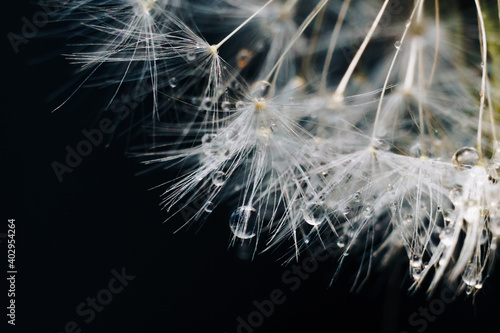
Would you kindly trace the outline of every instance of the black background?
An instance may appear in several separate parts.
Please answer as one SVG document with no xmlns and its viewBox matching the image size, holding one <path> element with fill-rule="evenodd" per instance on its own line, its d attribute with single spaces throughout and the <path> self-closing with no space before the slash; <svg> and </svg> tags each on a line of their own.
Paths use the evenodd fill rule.
<svg viewBox="0 0 500 333">
<path fill-rule="evenodd" d="M 255 332 L 415 332 L 422 326 L 411 326 L 408 320 L 411 314 L 429 306 L 424 292 L 409 296 L 407 289 L 410 285 L 406 268 L 397 257 L 391 267 L 381 272 L 375 269 L 368 283 L 358 294 L 350 292 L 357 265 L 348 263 L 332 287 L 328 286 L 335 269 L 335 260 L 325 262 L 293 293 L 281 277 L 292 266 L 283 266 L 282 252 L 259 254 L 253 261 L 239 259 L 237 249 L 230 247 L 229 206 L 220 205 L 203 226 L 195 224 L 174 234 L 184 221 L 181 216 L 163 223 L 168 214 L 159 208 L 161 189 L 149 190 L 174 176 L 168 171 L 157 171 L 137 176 L 144 168 L 137 160 L 123 154 L 127 147 L 123 138 L 117 137 L 109 148 L 99 145 L 71 174 L 65 174 L 63 182 L 59 182 L 50 166 L 53 161 L 64 162 L 67 145 L 74 147 L 84 138 L 81 132 L 94 122 L 108 93 L 100 90 L 80 94 L 65 107 L 56 112 L 51 111 L 75 88 L 67 83 L 74 81 L 73 69 L 59 54 L 65 41 L 43 33 L 44 28 L 15 54 L 6 36 L 10 32 L 20 32 L 23 17 L 30 19 L 40 8 L 23 0 L 3 4 L 2 61 L 1 140 L 1 208 L 0 232 L 6 233 L 8 217 L 16 219 L 17 275 L 16 293 L 17 313 L 15 330 L 6 324 L 7 284 L 3 278 L 0 293 L 2 327 L 15 332 L 63 332 L 68 322 L 75 321 L 83 332 L 237 332 L 237 317 L 247 318 L 255 308 L 252 302 L 266 300 L 275 288 L 285 292 L 286 301 L 277 307 Z M 499 278 L 497 269 L 474 299 L 461 296 L 428 324 L 425 332 L 500 332 L 498 322 Z M 108 286 L 114 268 L 119 271 L 123 268 L 136 278 L 87 324 L 75 311 L 78 305 Z M 2 275 L 6 272 L 7 255 L 5 239 L 1 239 L 0 255 Z M 59 89 L 63 89 L 53 100 L 47 99 Z"/>
</svg>

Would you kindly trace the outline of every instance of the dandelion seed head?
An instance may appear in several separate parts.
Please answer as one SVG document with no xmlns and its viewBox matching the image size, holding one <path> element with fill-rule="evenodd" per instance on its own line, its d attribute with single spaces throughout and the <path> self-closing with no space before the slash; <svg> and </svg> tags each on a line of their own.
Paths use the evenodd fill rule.
<svg viewBox="0 0 500 333">
<path fill-rule="evenodd" d="M 223 201 L 233 205 L 227 226 L 233 235 L 232 241 L 267 249 L 291 242 L 289 261 L 309 247 L 333 245 L 341 254 L 339 265 L 345 260 L 359 260 L 361 268 L 355 279 L 376 265 L 385 266 L 400 252 L 408 257 L 407 273 L 416 289 L 428 282 L 430 292 L 444 279 L 457 283 L 469 294 L 481 289 L 500 234 L 499 203 L 500 156 L 495 111 L 498 106 L 490 96 L 496 87 L 484 31 L 481 10 L 477 7 L 480 36 L 468 41 L 466 27 L 452 14 L 418 2 L 409 5 L 409 11 L 392 15 L 390 21 L 379 21 L 387 11 L 387 0 L 380 5 L 363 1 L 336 6 L 322 0 L 312 4 L 296 1 L 222 1 L 219 5 L 168 0 L 78 1 L 64 6 L 67 18 L 84 17 L 82 28 L 88 41 L 69 52 L 68 59 L 76 65 L 96 70 L 90 74 L 100 85 L 117 85 L 117 91 L 150 83 L 147 95 L 151 95 L 154 150 L 147 164 L 158 163 L 161 167 L 178 168 L 179 175 L 162 196 L 162 205 L 173 215 L 202 197 L 203 201 L 186 223 L 207 217 Z M 213 26 L 214 18 L 221 16 L 220 24 Z M 358 23 L 367 21 L 367 30 Z"/>
</svg>

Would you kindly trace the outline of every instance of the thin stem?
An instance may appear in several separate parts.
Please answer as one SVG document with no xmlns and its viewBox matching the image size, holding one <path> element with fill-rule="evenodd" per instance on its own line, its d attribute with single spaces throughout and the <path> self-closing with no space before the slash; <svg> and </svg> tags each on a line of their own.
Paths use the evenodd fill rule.
<svg viewBox="0 0 500 333">
<path fill-rule="evenodd" d="M 485 104 L 486 78 L 487 80 L 487 46 L 486 31 L 484 21 L 480 4 L 479 0 L 475 0 L 477 11 L 480 29 L 481 38 L 480 40 L 481 44 L 482 62 L 482 75 L 480 93 L 480 105 L 478 125 L 477 140 L 477 146 L 480 159 L 482 158 L 482 122 Z"/>
<path fill-rule="evenodd" d="M 285 12 L 290 12 L 295 5 L 297 4 L 298 0 L 287 0 L 285 4 L 283 6 Z"/>
<path fill-rule="evenodd" d="M 256 16 L 264 9 L 275 0 L 270 0 L 258 10 L 235 29 L 221 41 L 217 44 L 216 45 L 212 45 L 212 50 L 215 52 L 228 40 L 237 32 Z"/>
<path fill-rule="evenodd" d="M 492 127 L 492 133 L 494 144 L 497 145 L 497 139 L 495 122 L 494 115 L 494 111 L 492 103 L 491 94 L 491 90 L 489 81 L 488 79 L 487 86 L 487 92 L 488 106 L 490 119 L 490 123 Z"/>
<path fill-rule="evenodd" d="M 383 100 L 385 96 L 385 92 L 388 86 L 388 83 L 393 70 L 397 59 L 404 42 L 412 23 L 411 23 L 418 7 L 418 6 L 422 0 L 420 0 L 418 4 L 414 7 L 409 19 L 410 24 L 407 24 L 400 41 L 400 47 L 397 48 L 393 58 L 381 92 L 381 94 L 377 109 L 376 114 L 372 136 L 372 143 L 375 138 L 378 125 L 380 119 L 380 115 L 383 104 Z"/>
<path fill-rule="evenodd" d="M 323 69 L 320 89 L 323 94 L 326 90 L 327 81 L 327 77 L 329 70 L 334 51 L 340 31 L 342 26 L 348 9 L 350 5 L 351 0 L 344 0 L 341 10 L 339 13 L 336 24 L 332 33 L 328 50 Z"/>
<path fill-rule="evenodd" d="M 372 37 L 382 17 L 389 2 L 389 0 L 385 0 L 377 16 L 371 26 L 363 42 L 357 52 L 351 63 L 338 86 L 334 94 L 334 100 L 340 101 L 344 101 L 344 94 L 348 83 L 360 59 Z"/>
<path fill-rule="evenodd" d="M 422 102 L 425 92 L 423 88 L 423 52 L 421 43 L 422 39 L 421 37 L 416 37 L 412 39 L 412 52 L 415 46 L 415 55 L 418 59 L 418 73 L 417 77 L 418 93 L 417 97 L 418 101 L 419 124 L 420 140 L 420 158 L 424 159 L 428 158 L 426 154 L 425 147 L 425 129 L 424 114 Z M 420 4 L 416 19 L 416 23 L 420 28 L 423 24 L 424 14 L 423 7 L 424 1 L 421 1 Z M 405 86 L 406 89 L 410 87 Z"/>
<path fill-rule="evenodd" d="M 318 40 L 321 28 L 323 24 L 326 11 L 325 8 L 323 8 L 314 26 L 311 41 L 309 45 L 308 52 L 303 61 L 301 65 L 300 74 L 303 78 L 306 78 L 307 72 L 310 68 L 311 64 L 315 58 L 316 52 L 309 50 L 315 50 Z"/>
<path fill-rule="evenodd" d="M 419 3 L 418 10 L 416 20 L 417 24 L 419 24 L 419 25 L 423 23 L 423 7 L 424 1 L 422 1 Z"/>
<path fill-rule="evenodd" d="M 427 89 L 430 89 L 432 85 L 437 65 L 438 58 L 439 54 L 440 44 L 440 21 L 439 4 L 439 0 L 435 0 L 435 10 L 436 32 L 436 37 L 435 50 L 433 62 L 433 66 L 429 77 L 429 81 L 427 85 Z"/>
<path fill-rule="evenodd" d="M 281 62 L 275 72 L 275 74 L 271 83 L 270 89 L 269 96 L 273 96 L 275 95 L 276 83 L 277 83 L 278 75 L 281 69 L 282 63 L 283 62 Z"/>
<path fill-rule="evenodd" d="M 426 92 L 423 86 L 423 75 L 424 77 L 423 68 L 423 48 L 419 45 L 418 50 L 418 72 L 417 81 L 419 89 L 418 102 L 419 117 L 420 137 L 420 148 L 421 154 L 420 159 L 428 159 L 427 153 L 425 149 L 425 131 L 424 112 L 423 108 L 422 101 Z M 421 39 L 417 39 L 420 44 Z"/>
<path fill-rule="evenodd" d="M 403 90 L 405 93 L 410 91 L 414 81 L 415 72 L 418 49 L 418 40 L 415 38 L 411 40 L 411 42 L 410 55 L 407 68 L 408 67 L 407 71 L 403 85 Z"/>
<path fill-rule="evenodd" d="M 281 64 L 285 58 L 285 57 L 289 51 L 295 43 L 312 21 L 326 4 L 329 0 L 322 0 L 313 10 L 299 27 L 297 32 L 293 39 L 289 43 L 287 47 L 276 63 L 270 71 L 264 80 L 269 82 L 271 77 L 276 70 Z"/>
</svg>

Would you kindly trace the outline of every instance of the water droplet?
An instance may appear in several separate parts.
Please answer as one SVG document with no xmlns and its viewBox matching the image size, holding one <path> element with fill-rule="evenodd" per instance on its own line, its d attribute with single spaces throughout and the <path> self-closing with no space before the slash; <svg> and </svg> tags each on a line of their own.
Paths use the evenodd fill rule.
<svg viewBox="0 0 500 333">
<path fill-rule="evenodd" d="M 213 99 L 209 97 L 205 97 L 202 102 L 201 106 L 203 110 L 208 111 L 212 110 L 212 109 L 214 105 Z"/>
<path fill-rule="evenodd" d="M 207 201 L 204 207 L 205 212 L 210 213 L 212 213 L 215 207 L 213 203 L 211 201 Z"/>
<path fill-rule="evenodd" d="M 464 270 L 462 277 L 462 279 L 466 285 L 474 287 L 481 280 L 482 276 L 477 260 L 474 259 L 474 260 L 468 263 L 467 264 Z"/>
<path fill-rule="evenodd" d="M 225 101 L 221 103 L 221 108 L 224 112 L 228 112 L 230 111 L 230 107 L 231 103 L 227 101 Z"/>
<path fill-rule="evenodd" d="M 227 92 L 227 88 L 224 86 L 218 86 L 216 89 L 216 94 L 214 95 L 218 96 L 221 96 Z"/>
<path fill-rule="evenodd" d="M 324 222 L 326 218 L 326 212 L 324 207 L 315 203 L 309 203 L 302 211 L 304 221 L 313 226 L 317 226 Z"/>
<path fill-rule="evenodd" d="M 405 23 L 405 26 L 408 28 L 411 24 L 411 20 L 407 20 Z"/>
<path fill-rule="evenodd" d="M 356 204 L 357 203 L 361 202 L 361 193 L 362 192 L 358 191 L 354 194 L 353 200 Z"/>
<path fill-rule="evenodd" d="M 414 219 L 413 215 L 409 214 L 408 214 L 404 216 L 404 220 L 403 223 L 408 226 L 411 226 L 413 223 Z"/>
<path fill-rule="evenodd" d="M 410 263 L 411 267 L 416 268 L 421 268 L 422 266 L 422 257 L 418 254 L 413 254 L 411 257 Z"/>
<path fill-rule="evenodd" d="M 390 205 L 390 211 L 392 215 L 392 216 L 396 215 L 397 209 L 397 203 L 395 202 L 391 202 Z"/>
<path fill-rule="evenodd" d="M 490 235 L 487 229 L 485 228 L 484 227 L 480 233 L 480 236 L 478 242 L 480 244 L 486 244 L 490 239 Z"/>
<path fill-rule="evenodd" d="M 176 88 L 177 86 L 177 79 L 175 77 L 171 77 L 169 80 L 169 84 L 171 88 Z"/>
<path fill-rule="evenodd" d="M 454 243 L 453 242 L 454 229 L 450 227 L 445 227 L 441 232 L 439 236 L 440 239 L 442 244 L 445 246 L 450 246 Z"/>
<path fill-rule="evenodd" d="M 245 102 L 241 101 L 238 101 L 236 104 L 236 109 L 239 111 L 243 111 L 245 107 L 246 103 L 245 105 Z"/>
<path fill-rule="evenodd" d="M 421 147 L 420 143 L 415 143 L 410 149 L 410 155 L 417 158 L 421 157 Z"/>
<path fill-rule="evenodd" d="M 374 139 L 372 142 L 372 147 L 377 150 L 384 151 L 389 151 L 390 149 L 390 145 L 385 140 L 381 139 Z"/>
<path fill-rule="evenodd" d="M 373 214 L 374 211 L 372 206 L 368 205 L 369 206 L 366 206 L 363 212 L 363 216 L 366 218 L 370 218 L 374 215 Z"/>
<path fill-rule="evenodd" d="M 218 140 L 217 135 L 213 134 L 205 134 L 202 138 L 202 148 L 205 154 L 209 157 L 216 159 L 222 159 L 224 160 L 229 158 L 231 154 L 230 150 L 225 144 L 224 140 Z"/>
<path fill-rule="evenodd" d="M 488 172 L 489 180 L 494 184 L 498 183 L 500 179 L 500 163 L 494 163 L 496 164 L 493 164 L 488 168 Z"/>
<path fill-rule="evenodd" d="M 412 269 L 412 276 L 415 281 L 418 281 L 421 277 L 422 272 L 421 268 L 415 268 L 417 267 L 413 268 Z"/>
<path fill-rule="evenodd" d="M 399 50 L 401 46 L 401 42 L 400 41 L 396 41 L 394 44 L 395 48 Z"/>
<path fill-rule="evenodd" d="M 226 140 L 231 141 L 235 141 L 237 140 L 239 136 L 238 132 L 234 129 L 232 128 L 230 128 L 226 130 L 225 133 Z"/>
<path fill-rule="evenodd" d="M 262 100 L 267 98 L 270 91 L 271 85 L 269 82 L 265 81 L 259 81 L 252 85 L 251 89 L 251 93 L 253 97 L 257 100 Z"/>
<path fill-rule="evenodd" d="M 276 121 L 271 121 L 271 122 L 269 126 L 270 130 L 274 133 L 276 133 L 276 132 L 278 128 L 278 123 L 277 125 Z"/>
<path fill-rule="evenodd" d="M 343 207 L 342 212 L 345 216 L 347 216 L 352 212 L 352 208 L 351 207 L 347 205 L 348 206 Z"/>
<path fill-rule="evenodd" d="M 196 58 L 196 55 L 194 51 L 189 51 L 186 55 L 186 59 L 191 62 L 192 60 L 193 62 Z"/>
<path fill-rule="evenodd" d="M 463 191 L 461 187 L 457 187 L 450 190 L 449 197 L 450 201 L 456 206 L 459 206 L 463 204 Z"/>
<path fill-rule="evenodd" d="M 212 182 L 215 186 L 219 187 L 224 185 L 226 181 L 226 175 L 225 173 L 221 171 L 216 171 L 218 172 L 213 173 L 212 178 Z"/>
<path fill-rule="evenodd" d="M 346 246 L 347 242 L 347 237 L 346 235 L 342 235 L 338 237 L 337 242 L 338 243 L 336 243 L 339 248 L 344 248 Z"/>
<path fill-rule="evenodd" d="M 448 209 L 444 211 L 443 210 L 443 215 L 444 221 L 448 223 L 449 227 L 450 226 L 454 225 L 456 216 L 456 212 L 452 209 Z"/>
<path fill-rule="evenodd" d="M 262 138 L 268 139 L 273 133 L 269 127 L 261 126 L 260 127 L 256 129 L 256 134 Z"/>
<path fill-rule="evenodd" d="M 249 206 L 242 206 L 232 213 L 230 220 L 230 227 L 235 237 L 242 239 L 249 239 L 255 237 L 258 230 L 258 216 L 257 212 L 253 207 Z"/>
<path fill-rule="evenodd" d="M 216 137 L 216 135 L 214 134 L 205 134 L 202 138 L 202 145 L 208 145 L 212 143 L 212 142 Z"/>
<path fill-rule="evenodd" d="M 470 168 L 476 165 L 479 161 L 479 154 L 478 152 L 475 148 L 471 147 L 463 147 L 456 152 L 453 157 L 453 164 L 465 168 Z"/>
<path fill-rule="evenodd" d="M 330 171 L 327 169 L 325 169 L 321 171 L 321 175 L 326 178 L 327 177 L 330 175 Z"/>
</svg>

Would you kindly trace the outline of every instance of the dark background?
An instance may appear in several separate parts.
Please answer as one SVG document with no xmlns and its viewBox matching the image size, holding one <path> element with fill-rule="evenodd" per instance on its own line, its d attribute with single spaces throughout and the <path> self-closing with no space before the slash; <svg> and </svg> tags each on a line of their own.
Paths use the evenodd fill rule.
<svg viewBox="0 0 500 333">
<path fill-rule="evenodd" d="M 182 215 L 163 223 L 168 216 L 159 206 L 162 189 L 150 189 L 174 176 L 172 172 L 158 170 L 144 175 L 135 175 L 145 169 L 137 160 L 126 155 L 126 136 L 116 137 L 108 148 L 101 144 L 59 183 L 51 167 L 53 161 L 65 162 L 66 146 L 74 147 L 83 139 L 82 130 L 92 128 L 104 100 L 109 97 L 109 91 L 102 89 L 81 93 L 58 112 L 51 112 L 76 86 L 67 83 L 80 80 L 60 54 L 65 40 L 44 32 L 44 28 L 15 54 L 6 35 L 10 32 L 19 33 L 23 25 L 22 17 L 30 19 L 40 8 L 25 1 L 14 1 L 4 4 L 2 63 L 1 144 L 1 210 L 0 233 L 6 233 L 8 217 L 16 219 L 17 276 L 16 293 L 17 312 L 15 329 L 5 324 L 7 319 L 2 310 L 0 331 L 27 332 L 64 332 L 67 322 L 75 321 L 82 332 L 237 332 L 238 317 L 246 318 L 256 309 L 253 301 L 267 300 L 274 289 L 284 290 L 286 300 L 253 332 L 417 332 L 421 325 L 411 326 L 407 318 L 430 304 L 423 291 L 411 296 L 407 290 L 410 285 L 404 257 L 396 258 L 390 268 L 372 273 L 369 281 L 359 293 L 350 292 L 357 266 L 348 262 L 337 281 L 328 287 L 336 267 L 336 259 L 324 262 L 293 292 L 281 276 L 292 266 L 282 266 L 284 250 L 257 255 L 253 261 L 241 259 L 241 250 L 230 246 L 229 206 L 220 205 L 203 225 L 196 223 L 173 234 L 184 222 Z M 462 295 L 427 325 L 425 332 L 500 332 L 498 323 L 499 277 L 497 269 L 474 298 Z M 123 267 L 134 279 L 88 324 L 76 312 L 77 306 L 108 286 L 113 269 L 120 271 Z M 7 259 L 6 239 L 0 239 L 1 276 L 5 275 Z M 2 309 L 7 306 L 7 284 L 2 277 L 0 296 Z"/>
</svg>

